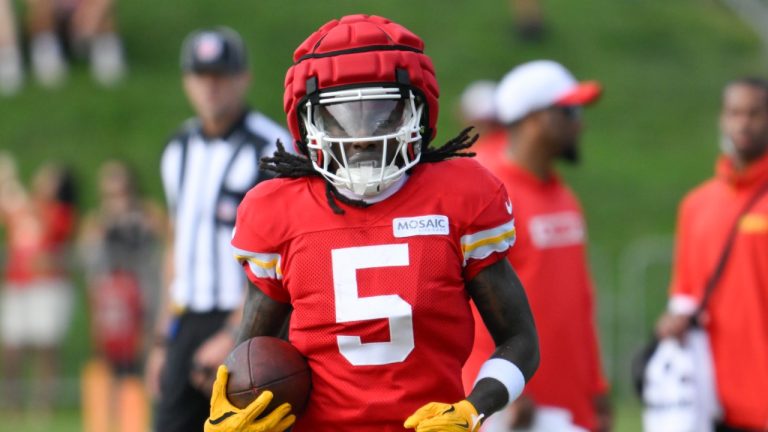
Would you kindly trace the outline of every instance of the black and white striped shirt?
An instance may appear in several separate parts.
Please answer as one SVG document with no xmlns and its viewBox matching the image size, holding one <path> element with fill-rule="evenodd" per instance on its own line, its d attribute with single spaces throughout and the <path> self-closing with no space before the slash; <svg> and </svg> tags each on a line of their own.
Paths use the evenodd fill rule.
<svg viewBox="0 0 768 432">
<path fill-rule="evenodd" d="M 277 138 L 288 148 L 293 140 L 285 129 L 258 112 L 248 111 L 224 137 L 206 138 L 202 133 L 198 122 L 194 119 L 185 123 L 181 130 L 167 145 L 161 158 L 161 173 L 167 201 L 174 226 L 174 277 L 171 283 L 171 298 L 174 306 L 193 312 L 228 311 L 237 308 L 242 301 L 245 283 L 244 273 L 233 256 L 230 242 L 235 221 L 237 207 L 247 191 L 260 181 L 267 178 L 266 173 L 258 169 L 260 158 L 275 153 Z"/>
</svg>

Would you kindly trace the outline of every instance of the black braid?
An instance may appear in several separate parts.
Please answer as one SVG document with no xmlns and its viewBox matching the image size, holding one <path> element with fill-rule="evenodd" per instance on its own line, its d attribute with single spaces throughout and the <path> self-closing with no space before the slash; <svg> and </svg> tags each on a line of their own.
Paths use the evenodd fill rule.
<svg viewBox="0 0 768 432">
<path fill-rule="evenodd" d="M 265 157 L 261 159 L 260 168 L 269 171 L 276 173 L 278 178 L 298 178 L 312 176 L 322 177 L 322 175 L 314 169 L 311 162 L 307 157 L 287 152 L 279 139 L 277 142 L 277 150 L 272 157 Z M 330 183 L 326 181 L 326 195 L 328 203 L 335 214 L 344 214 L 344 210 L 338 206 L 336 201 L 340 201 L 348 205 L 365 208 L 370 205 L 364 201 L 351 199 L 343 195 Z"/>
<path fill-rule="evenodd" d="M 273 172 L 280 178 L 298 178 L 310 176 L 322 176 L 318 172 L 314 170 L 310 161 L 307 157 L 287 152 L 279 139 L 276 144 L 277 150 L 272 157 L 265 157 L 261 158 L 260 165 L 261 169 Z"/>
<path fill-rule="evenodd" d="M 473 152 L 461 152 L 471 147 L 476 142 L 479 137 L 477 133 L 470 135 L 474 128 L 470 126 L 463 130 L 455 137 L 440 147 L 433 147 L 427 146 L 423 151 L 420 159 L 420 163 L 431 163 L 440 162 L 455 157 L 473 157 L 477 154 Z"/>
<path fill-rule="evenodd" d="M 312 176 L 322 177 L 322 175 L 313 168 L 311 161 L 307 157 L 287 152 L 279 139 L 277 145 L 277 150 L 272 157 L 265 157 L 261 159 L 259 168 L 276 173 L 278 178 L 298 178 Z M 470 147 L 478 140 L 478 134 L 469 135 L 474 128 L 470 126 L 461 131 L 458 136 L 450 140 L 442 146 L 437 148 L 428 146 L 423 150 L 419 163 L 435 163 L 455 157 L 475 157 L 475 152 L 462 152 Z M 337 188 L 326 180 L 326 197 L 329 205 L 335 214 L 344 214 L 344 210 L 338 206 L 337 201 L 352 206 L 364 208 L 371 205 L 362 200 L 355 200 L 347 197 L 340 193 Z"/>
</svg>

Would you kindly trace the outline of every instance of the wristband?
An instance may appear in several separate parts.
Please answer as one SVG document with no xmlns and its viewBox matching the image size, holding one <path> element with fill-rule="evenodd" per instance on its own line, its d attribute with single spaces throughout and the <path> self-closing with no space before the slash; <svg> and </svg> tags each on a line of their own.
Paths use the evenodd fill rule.
<svg viewBox="0 0 768 432">
<path fill-rule="evenodd" d="M 510 361 L 499 358 L 491 358 L 482 365 L 474 384 L 475 386 L 481 380 L 487 378 L 491 378 L 500 382 L 506 389 L 508 393 L 508 400 L 505 406 L 511 404 L 522 392 L 525 385 L 525 379 L 521 370 L 515 364 Z"/>
</svg>

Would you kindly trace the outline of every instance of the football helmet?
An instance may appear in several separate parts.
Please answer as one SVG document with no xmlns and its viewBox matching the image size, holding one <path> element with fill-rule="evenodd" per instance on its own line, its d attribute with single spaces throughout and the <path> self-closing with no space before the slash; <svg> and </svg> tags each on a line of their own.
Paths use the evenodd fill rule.
<svg viewBox="0 0 768 432">
<path fill-rule="evenodd" d="M 365 197 L 375 196 L 400 179 L 406 171 L 418 163 L 422 149 L 434 136 L 438 110 L 439 90 L 431 61 L 423 52 L 423 41 L 405 28 L 382 17 L 353 14 L 327 23 L 303 42 L 294 53 L 294 63 L 286 74 L 284 102 L 288 125 L 296 144 L 297 151 L 309 157 L 314 169 L 334 185 Z"/>
</svg>

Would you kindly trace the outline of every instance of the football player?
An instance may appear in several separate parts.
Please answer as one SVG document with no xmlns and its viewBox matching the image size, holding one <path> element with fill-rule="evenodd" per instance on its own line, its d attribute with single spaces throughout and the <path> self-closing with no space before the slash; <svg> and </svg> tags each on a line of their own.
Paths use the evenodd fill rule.
<svg viewBox="0 0 768 432">
<path fill-rule="evenodd" d="M 251 283 L 241 328 L 240 341 L 259 335 L 277 335 L 290 314 L 289 341 L 308 359 L 314 384 L 306 410 L 297 421 L 288 404 L 265 413 L 273 394 L 265 392 L 244 410 L 234 408 L 226 399 L 226 367 L 220 367 L 206 431 L 282 431 L 294 424 L 292 431 L 477 431 L 483 419 L 516 399 L 538 366 L 539 356 L 536 331 L 523 288 L 504 255 L 516 240 L 512 205 L 502 184 L 464 152 L 475 139 L 466 131 L 440 148 L 429 147 L 437 122 L 439 92 L 431 60 L 423 52 L 423 40 L 402 26 L 378 16 L 354 15 L 329 22 L 309 37 L 296 51 L 285 81 L 284 107 L 299 156 L 282 151 L 264 161 L 280 178 L 262 183 L 248 193 L 238 211 L 233 245 Z M 472 346 L 473 320 L 468 301 L 473 298 L 498 347 L 481 369 L 470 395 L 465 400 L 460 370 Z"/>
</svg>

